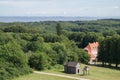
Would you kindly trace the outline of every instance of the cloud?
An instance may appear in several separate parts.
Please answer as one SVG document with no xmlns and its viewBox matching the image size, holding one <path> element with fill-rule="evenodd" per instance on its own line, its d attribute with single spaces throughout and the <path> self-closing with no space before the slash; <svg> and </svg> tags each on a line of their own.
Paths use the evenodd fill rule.
<svg viewBox="0 0 120 80">
<path fill-rule="evenodd" d="M 0 0 L 0 16 L 3 15 L 31 15 L 29 16 L 34 15 L 54 15 L 52 16 L 57 15 L 66 15 L 64 16 L 71 15 L 76 15 L 74 16 L 79 15 L 77 16 L 81 15 L 85 15 L 89 16 L 94 15 L 92 16 L 97 15 L 95 16 L 100 15 L 113 15 L 113 16 L 117 14 L 118 14 L 119 17 L 120 11 L 120 5 L 119 7 L 120 3 L 120 0 L 119 0 L 115 2 L 116 1 L 102 0 L 97 0 L 99 1 L 93 0 Z M 110 2 L 108 5 L 108 1 Z M 114 12 L 115 11 L 117 12 Z"/>
<path fill-rule="evenodd" d="M 112 8 L 116 9 L 120 8 L 119 6 L 115 6 Z"/>
</svg>

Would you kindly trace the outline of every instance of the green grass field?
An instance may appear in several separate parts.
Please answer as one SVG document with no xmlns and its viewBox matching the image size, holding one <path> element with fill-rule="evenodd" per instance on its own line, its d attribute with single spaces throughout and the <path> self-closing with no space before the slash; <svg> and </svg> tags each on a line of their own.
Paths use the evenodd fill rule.
<svg viewBox="0 0 120 80">
<path fill-rule="evenodd" d="M 12 80 L 72 80 L 74 79 L 65 78 L 53 76 L 44 75 L 40 74 L 38 74 L 34 73 L 29 75 L 23 76 Z"/>
<path fill-rule="evenodd" d="M 90 74 L 91 75 L 85 77 L 93 80 L 120 80 L 120 70 L 111 69 L 107 68 L 100 67 L 90 66 L 91 67 Z"/>
<path fill-rule="evenodd" d="M 90 79 L 91 80 L 120 80 L 120 70 L 111 69 L 107 68 L 92 66 L 90 66 L 90 75 L 88 76 L 82 76 L 74 74 L 66 74 L 62 72 L 63 70 L 62 69 L 58 70 L 45 70 L 44 72 L 52 73 L 65 75 L 77 77 Z M 58 77 L 45 75 L 37 74 L 33 73 L 33 74 L 28 75 L 20 77 L 21 78 L 12 79 L 15 80 L 72 80 L 74 79 L 70 79 Z M 82 67 L 84 66 L 83 64 Z"/>
</svg>

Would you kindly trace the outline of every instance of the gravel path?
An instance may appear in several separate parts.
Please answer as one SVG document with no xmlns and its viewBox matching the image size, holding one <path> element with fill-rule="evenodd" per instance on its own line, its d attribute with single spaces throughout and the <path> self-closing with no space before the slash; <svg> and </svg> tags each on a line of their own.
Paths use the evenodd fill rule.
<svg viewBox="0 0 120 80">
<path fill-rule="evenodd" d="M 41 74 L 49 75 L 54 76 L 62 77 L 74 79 L 79 80 L 88 80 L 90 79 L 81 78 L 69 76 L 57 74 L 49 73 L 44 72 L 34 71 L 34 73 Z"/>
</svg>

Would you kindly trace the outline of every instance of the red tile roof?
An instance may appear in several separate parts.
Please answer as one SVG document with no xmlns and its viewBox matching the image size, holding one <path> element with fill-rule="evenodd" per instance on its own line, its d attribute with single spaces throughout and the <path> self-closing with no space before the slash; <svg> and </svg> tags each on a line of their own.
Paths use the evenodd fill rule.
<svg viewBox="0 0 120 80">
<path fill-rule="evenodd" d="M 97 57 L 91 52 L 94 50 L 98 51 L 98 49 L 99 43 L 97 42 L 92 42 L 94 43 L 90 43 L 83 49 L 86 50 L 92 59 L 95 59 Z"/>
</svg>

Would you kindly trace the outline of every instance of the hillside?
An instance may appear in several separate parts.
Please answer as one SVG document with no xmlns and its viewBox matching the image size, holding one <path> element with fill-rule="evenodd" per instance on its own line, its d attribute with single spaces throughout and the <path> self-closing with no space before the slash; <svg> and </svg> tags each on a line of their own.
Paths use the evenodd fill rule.
<svg viewBox="0 0 120 80">
<path fill-rule="evenodd" d="M 120 79 L 119 75 L 120 73 L 120 71 L 118 70 L 107 68 L 94 66 L 90 66 L 90 75 L 86 76 L 82 76 L 73 74 L 68 74 L 62 73 L 61 69 L 60 71 L 58 70 L 51 70 L 47 71 L 49 70 L 43 72 L 51 73 L 60 74 L 73 77 L 82 78 L 93 80 L 115 80 L 113 79 L 118 80 Z M 21 78 L 12 79 L 15 80 L 31 80 L 29 79 L 34 80 L 44 80 L 42 79 L 47 80 L 55 80 L 53 79 L 62 80 L 60 79 L 65 80 L 75 80 L 73 79 L 65 78 L 53 76 L 44 75 L 35 73 L 33 73 L 33 74 L 20 77 Z M 84 66 L 83 64 L 82 67 Z"/>
<path fill-rule="evenodd" d="M 4 23 L 0 23 L 0 76 L 1 74 L 0 79 L 3 80 L 10 80 L 14 78 L 14 77 L 18 77 L 24 75 L 29 74 L 33 72 L 32 69 L 41 71 L 42 70 L 51 70 L 55 67 L 57 66 L 58 70 L 65 62 L 70 61 L 75 61 L 80 62 L 86 64 L 88 64 L 90 57 L 90 55 L 85 51 L 82 49 L 89 43 L 96 42 L 100 43 L 98 59 L 100 61 L 103 63 L 103 66 L 109 66 L 109 68 L 112 68 L 112 64 L 114 65 L 113 67 L 117 69 L 119 69 L 120 59 L 120 46 L 120 24 L 119 20 L 96 20 L 94 21 L 55 21 L 35 22 L 24 22 Z M 96 78 L 102 76 L 102 72 L 98 73 L 93 70 L 92 72 L 94 72 L 94 76 L 91 75 L 89 78 Z M 116 75 L 110 74 L 111 76 L 115 76 Z M 108 73 L 105 75 L 108 76 Z M 94 69 L 96 68 L 97 71 L 97 69 L 95 66 Z"/>
</svg>

